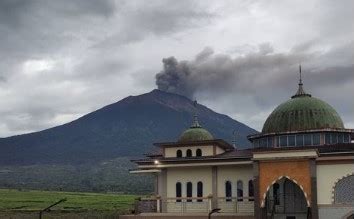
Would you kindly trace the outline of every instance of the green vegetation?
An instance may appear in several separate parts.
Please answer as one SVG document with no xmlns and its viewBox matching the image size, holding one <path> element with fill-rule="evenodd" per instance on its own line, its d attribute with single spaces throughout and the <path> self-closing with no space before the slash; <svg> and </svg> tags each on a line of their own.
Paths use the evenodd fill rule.
<svg viewBox="0 0 354 219">
<path fill-rule="evenodd" d="M 61 199 L 65 198 L 68 200 L 52 208 L 53 212 L 44 213 L 48 215 L 67 214 L 84 214 L 97 215 L 101 214 L 108 215 L 106 214 L 117 215 L 127 213 L 129 213 L 133 208 L 134 199 L 138 196 L 132 195 L 92 193 L 66 192 L 40 191 L 30 190 L 26 191 L 22 191 L 6 189 L 0 189 L 0 217 L 5 215 L 32 214 L 36 213 Z"/>
<path fill-rule="evenodd" d="M 134 169 L 135 165 L 127 158 L 122 157 L 98 163 L 76 165 L 66 164 L 46 164 L 26 165 L 0 166 L 0 188 L 17 189 L 26 189 L 54 191 L 96 192 L 112 192 L 126 194 L 150 194 L 154 188 L 152 176 L 136 175 L 129 173 L 129 169 Z"/>
</svg>

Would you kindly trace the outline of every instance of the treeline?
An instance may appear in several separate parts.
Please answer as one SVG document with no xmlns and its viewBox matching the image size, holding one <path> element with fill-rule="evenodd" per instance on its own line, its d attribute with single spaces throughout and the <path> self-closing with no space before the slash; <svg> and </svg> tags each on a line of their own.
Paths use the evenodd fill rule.
<svg viewBox="0 0 354 219">
<path fill-rule="evenodd" d="M 0 188 L 9 188 L 22 190 L 27 189 L 59 191 L 101 192 L 110 192 L 126 194 L 147 194 L 152 193 L 153 187 L 153 180 L 151 176 L 134 175 L 130 174 L 128 170 L 136 167 L 130 162 L 129 158 L 124 157 L 112 160 L 96 163 L 76 165 L 50 164 L 52 165 L 43 164 L 20 166 L 0 166 Z"/>
</svg>

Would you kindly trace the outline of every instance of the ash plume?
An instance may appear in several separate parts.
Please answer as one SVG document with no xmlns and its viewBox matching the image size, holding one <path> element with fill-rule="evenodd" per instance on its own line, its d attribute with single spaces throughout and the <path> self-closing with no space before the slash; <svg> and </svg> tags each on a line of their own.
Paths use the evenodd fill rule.
<svg viewBox="0 0 354 219">
<path fill-rule="evenodd" d="M 352 60 L 354 47 L 354 43 L 350 43 L 325 51 L 317 50 L 313 50 L 311 43 L 308 45 L 298 45 L 287 52 L 276 53 L 270 44 L 262 44 L 255 48 L 246 48 L 246 53 L 244 48 L 234 50 L 227 54 L 217 54 L 210 48 L 206 48 L 189 61 L 179 61 L 174 57 L 167 58 L 163 59 L 163 67 L 162 71 L 156 74 L 156 86 L 161 90 L 178 94 L 183 95 L 193 100 L 196 97 L 211 101 L 235 98 L 235 101 L 244 98 L 250 98 L 257 106 L 266 108 L 288 98 L 296 91 L 298 80 L 298 66 L 300 62 L 303 67 L 303 76 L 305 89 L 314 95 L 323 93 L 320 88 L 330 86 L 331 83 L 342 83 L 347 85 L 342 89 L 346 89 L 352 92 L 353 88 L 349 85 L 353 83 L 354 64 Z M 325 95 L 331 98 L 331 93 Z"/>
<path fill-rule="evenodd" d="M 282 80 L 282 73 L 289 72 L 291 68 L 298 64 L 302 60 L 307 56 L 303 54 L 293 53 L 286 54 L 274 53 L 271 45 L 267 44 L 262 44 L 257 48 L 255 52 L 250 52 L 244 55 L 233 57 L 227 54 L 216 54 L 212 49 L 208 47 L 195 56 L 194 60 L 188 61 L 179 61 L 173 56 L 162 60 L 163 64 L 163 70 L 155 75 L 158 89 L 165 91 L 183 95 L 192 99 L 197 92 L 208 92 L 216 95 L 228 92 L 250 92 L 254 86 L 259 86 L 269 83 L 269 78 L 275 74 L 279 76 L 276 80 Z"/>
</svg>

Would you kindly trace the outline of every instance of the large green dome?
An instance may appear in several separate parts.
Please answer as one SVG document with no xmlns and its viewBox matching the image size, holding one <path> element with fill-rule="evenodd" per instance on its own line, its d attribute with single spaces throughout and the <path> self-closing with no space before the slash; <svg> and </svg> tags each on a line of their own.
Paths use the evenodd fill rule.
<svg viewBox="0 0 354 219">
<path fill-rule="evenodd" d="M 289 100 L 283 103 L 276 108 L 270 115 L 267 119 L 262 129 L 262 133 L 274 133 L 294 131 L 300 131 L 309 130 L 330 128 L 337 129 L 343 129 L 344 127 L 343 123 L 340 117 L 333 107 L 323 101 L 303 92 L 302 87 L 300 91 Z"/>
<path fill-rule="evenodd" d="M 213 136 L 205 129 L 201 127 L 191 127 L 183 132 L 178 141 L 181 142 L 187 142 L 198 141 L 209 140 L 213 140 Z"/>
</svg>

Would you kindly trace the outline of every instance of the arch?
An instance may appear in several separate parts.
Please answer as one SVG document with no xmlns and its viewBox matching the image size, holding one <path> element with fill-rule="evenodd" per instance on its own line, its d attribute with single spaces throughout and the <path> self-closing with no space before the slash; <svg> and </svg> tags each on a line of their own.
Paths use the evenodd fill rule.
<svg viewBox="0 0 354 219">
<path fill-rule="evenodd" d="M 181 199 L 179 199 L 182 195 L 182 184 L 179 182 L 177 182 L 176 185 L 176 202 L 181 202 Z"/>
<path fill-rule="evenodd" d="M 232 186 L 231 181 L 226 181 L 225 184 L 225 193 L 226 201 L 228 202 L 232 201 Z"/>
<path fill-rule="evenodd" d="M 266 190 L 263 194 L 261 202 L 261 208 L 264 208 L 265 206 L 265 200 L 268 192 L 271 187 L 276 183 L 283 178 L 285 178 L 291 181 L 297 185 L 302 191 L 305 197 L 306 201 L 307 207 L 310 207 L 310 202 L 307 194 L 304 190 L 303 186 L 299 184 L 296 180 L 291 178 L 292 177 L 286 176 L 281 176 L 276 179 L 272 181 L 272 183 L 268 186 Z"/>
<path fill-rule="evenodd" d="M 354 217 L 354 210 L 351 211 L 347 213 L 347 214 L 342 217 L 342 219 L 353 219 Z"/>
<path fill-rule="evenodd" d="M 197 197 L 203 197 L 203 184 L 200 180 L 197 184 Z M 197 199 L 198 202 L 202 202 L 204 200 L 202 199 Z"/>
<path fill-rule="evenodd" d="M 336 197 L 336 189 L 340 182 L 344 182 L 341 180 L 344 180 L 349 177 L 354 177 L 354 172 L 350 174 L 348 174 L 336 180 L 333 187 L 332 188 L 332 203 L 335 204 L 333 203 L 338 203 L 338 200 L 335 200 L 339 197 Z"/>
<path fill-rule="evenodd" d="M 186 157 L 192 157 L 192 150 L 190 149 L 189 148 L 186 152 Z"/>
<path fill-rule="evenodd" d="M 237 200 L 241 202 L 243 201 L 243 195 L 244 197 L 243 188 L 243 182 L 242 180 L 238 180 L 237 183 Z"/>
<path fill-rule="evenodd" d="M 248 193 L 249 201 L 254 201 L 254 184 L 252 179 L 248 181 Z"/>
<path fill-rule="evenodd" d="M 196 155 L 197 157 L 201 157 L 202 155 L 202 150 L 198 148 L 196 151 Z"/>
<path fill-rule="evenodd" d="M 186 192 L 187 198 L 192 198 L 193 194 L 192 182 L 187 182 L 186 187 Z M 187 202 L 192 202 L 192 199 L 187 199 Z"/>
<path fill-rule="evenodd" d="M 177 150 L 176 153 L 176 157 L 182 157 L 182 151 L 181 150 Z"/>
</svg>

